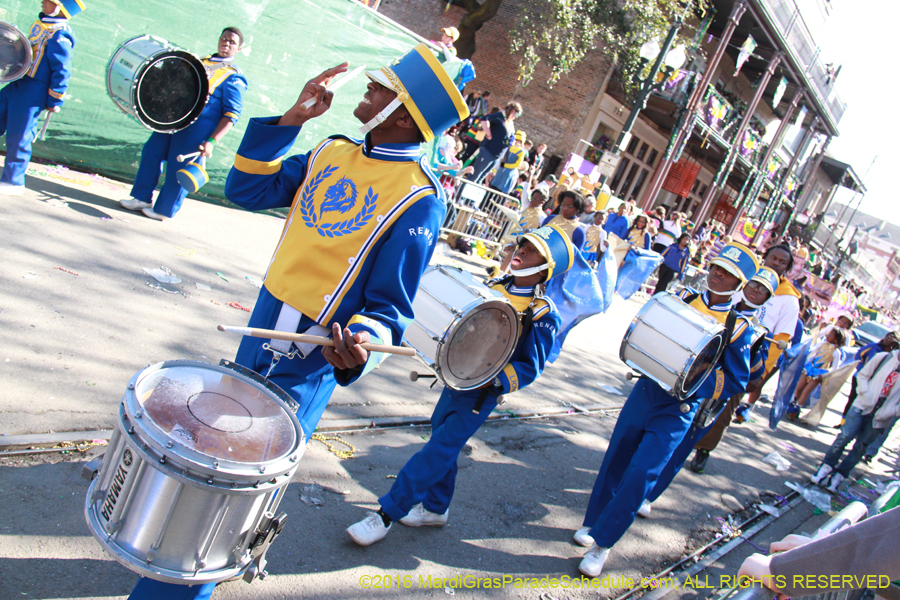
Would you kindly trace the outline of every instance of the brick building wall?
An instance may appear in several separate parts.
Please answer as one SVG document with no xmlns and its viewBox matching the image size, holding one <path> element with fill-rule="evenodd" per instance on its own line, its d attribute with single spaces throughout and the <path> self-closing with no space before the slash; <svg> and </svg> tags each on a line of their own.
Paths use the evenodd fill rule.
<svg viewBox="0 0 900 600">
<path fill-rule="evenodd" d="M 573 71 L 560 79 L 552 88 L 546 84 L 551 69 L 540 63 L 532 80 L 526 87 L 518 79 L 518 57 L 511 54 L 508 32 L 516 25 L 525 0 L 504 0 L 496 16 L 485 24 L 476 34 L 476 51 L 472 58 L 478 78 L 467 88 L 466 93 L 474 89 L 491 91 L 491 105 L 502 106 L 511 101 L 518 101 L 523 107 L 524 116 L 516 121 L 517 128 L 525 130 L 529 138 L 537 144 L 542 142 L 548 145 L 547 154 L 567 158 L 581 136 L 588 136 L 590 131 L 582 132 L 586 126 L 591 128 L 594 117 L 592 110 L 598 97 L 606 91 L 602 88 L 612 61 L 599 50 L 591 51 Z M 427 39 L 438 40 L 441 27 L 457 26 L 464 14 L 463 8 L 451 5 L 446 11 L 447 3 L 440 0 L 383 0 L 378 8 L 380 12 Z"/>
</svg>

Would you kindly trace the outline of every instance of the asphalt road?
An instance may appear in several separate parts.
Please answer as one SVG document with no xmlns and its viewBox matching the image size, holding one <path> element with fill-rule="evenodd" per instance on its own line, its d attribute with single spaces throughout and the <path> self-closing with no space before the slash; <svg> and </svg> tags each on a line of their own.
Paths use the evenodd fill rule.
<svg viewBox="0 0 900 600">
<path fill-rule="evenodd" d="M 508 584 L 498 589 L 461 589 L 463 578 L 576 577 L 582 549 L 572 543 L 614 424 L 615 416 L 599 409 L 620 407 L 630 388 L 618 355 L 619 341 L 641 302 L 616 300 L 608 313 L 587 320 L 570 335 L 563 356 L 532 386 L 510 397 L 503 414 L 552 414 L 543 418 L 491 420 L 474 436 L 463 457 L 449 523 L 444 529 L 394 527 L 385 541 L 363 549 L 348 541 L 343 528 L 364 517 L 391 484 L 391 478 L 428 437 L 428 427 L 379 427 L 338 434 L 356 448 L 354 457 L 342 461 L 319 442 L 311 442 L 280 507 L 289 514 L 288 525 L 269 554 L 269 578 L 251 585 L 238 582 L 219 586 L 213 598 L 394 598 L 450 594 L 479 598 L 584 598 L 613 597 L 622 591 L 621 578 L 648 576 L 691 552 L 720 530 L 719 521 L 769 492 L 786 495 L 785 481 L 804 482 L 833 438 L 838 415 L 832 409 L 816 432 L 788 423 L 772 433 L 761 418 L 730 430 L 703 476 L 684 470 L 654 507 L 652 518 L 637 522 L 612 552 L 604 574 L 613 578 L 608 589 L 544 589 Z M 238 339 L 215 330 L 219 323 L 244 325 L 252 307 L 258 290 L 252 280 L 261 278 L 283 223 L 282 219 L 190 200 L 176 219 L 160 223 L 120 208 L 115 201 L 127 195 L 127 186 L 66 170 L 35 166 L 42 176 L 30 176 L 25 196 L 0 199 L 0 327 L 0 434 L 9 435 L 110 429 L 128 380 L 149 364 L 179 358 L 216 362 L 233 356 Z M 86 456 L 73 453 L 0 457 L 0 598 L 118 598 L 127 596 L 137 577 L 106 554 L 88 531 L 82 512 L 87 483 L 79 474 Z M 408 381 L 409 370 L 425 371 L 415 360 L 393 357 L 361 383 L 336 392 L 321 424 L 324 430 L 346 430 L 373 423 L 384 425 L 427 419 L 439 390 Z M 761 545 L 792 531 L 813 531 L 824 518 L 804 502 L 753 541 Z M 713 575 L 733 574 L 742 557 L 754 550 L 746 543 L 711 568 Z M 183 281 L 161 287 L 142 270 L 165 266 Z M 791 462 L 791 469 L 781 473 L 761 459 L 776 450 Z M 440 250 L 435 259 L 480 268 L 478 261 Z M 320 485 L 322 504 L 314 507 L 300 500 L 312 484 Z M 669 597 L 707 597 L 703 590 L 676 590 Z M 867 472 L 875 478 L 888 466 L 877 461 Z M 372 589 L 377 579 L 392 589 Z"/>
</svg>

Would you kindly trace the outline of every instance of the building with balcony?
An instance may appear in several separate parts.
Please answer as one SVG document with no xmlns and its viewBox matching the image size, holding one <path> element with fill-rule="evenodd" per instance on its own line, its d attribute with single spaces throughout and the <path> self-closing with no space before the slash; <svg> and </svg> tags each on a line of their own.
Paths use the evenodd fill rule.
<svg viewBox="0 0 900 600">
<path fill-rule="evenodd" d="M 696 223 L 709 218 L 722 224 L 738 239 L 756 244 L 767 230 L 774 237 L 791 226 L 799 230 L 825 213 L 839 185 L 861 190 L 861 183 L 852 168 L 828 155 L 829 142 L 839 134 L 839 124 L 846 108 L 838 93 L 839 67 L 824 63 L 806 17 L 818 30 L 830 12 L 829 0 L 712 0 L 713 11 L 688 23 L 681 34 L 694 37 L 688 62 L 664 82 L 640 115 L 608 181 L 612 197 L 636 201 L 646 210 L 658 205 L 688 213 Z M 613 76 L 592 119 L 592 133 L 574 150 L 596 163 L 609 151 L 610 141 L 616 139 L 632 108 L 621 82 Z"/>
</svg>

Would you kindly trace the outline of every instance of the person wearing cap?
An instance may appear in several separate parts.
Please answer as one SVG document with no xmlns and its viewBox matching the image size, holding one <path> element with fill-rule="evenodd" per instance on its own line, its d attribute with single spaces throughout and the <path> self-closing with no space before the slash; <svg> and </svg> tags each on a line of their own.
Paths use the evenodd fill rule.
<svg viewBox="0 0 900 600">
<path fill-rule="evenodd" d="M 455 41 L 457 41 L 460 35 L 458 29 L 454 27 L 445 27 L 440 30 L 442 34 L 441 40 L 437 44 L 441 49 L 445 60 L 453 60 L 457 55 L 457 50 L 453 45 Z"/>
<path fill-rule="evenodd" d="M 408 527 L 443 526 L 447 522 L 450 503 L 454 493 L 458 456 L 470 437 L 477 431 L 497 405 L 499 396 L 525 388 L 540 376 L 561 324 L 561 318 L 552 302 L 543 296 L 543 288 L 550 279 L 566 272 L 575 260 L 574 250 L 567 234 L 554 226 L 546 226 L 527 233 L 521 238 L 511 264 L 511 275 L 488 282 L 489 287 L 503 294 L 521 315 L 521 328 L 516 347 L 509 361 L 494 380 L 474 390 L 462 391 L 445 387 L 431 418 L 432 434 L 425 446 L 412 456 L 400 471 L 389 492 L 379 499 L 380 509 L 346 529 L 351 539 L 359 545 L 367 546 L 384 538 L 395 520 Z"/>
<path fill-rule="evenodd" d="M 717 446 L 722 437 L 741 398 L 741 393 L 731 397 L 715 420 L 704 428 L 693 427 L 675 451 L 660 476 L 653 490 L 637 512 L 638 516 L 649 517 L 651 512 L 651 504 L 657 500 L 668 487 L 683 465 L 691 450 L 695 448 L 695 454 L 689 466 L 695 473 L 703 473 L 710 454 Z M 750 349 L 751 380 L 762 373 L 768 346 L 764 342 L 765 333 L 769 333 L 754 322 L 757 310 L 771 298 L 780 280 L 775 272 L 763 266 L 733 298 L 732 306 L 737 315 L 744 317 L 759 327 L 754 335 L 759 337 L 753 343 Z"/>
<path fill-rule="evenodd" d="M 42 0 L 42 9 L 37 20 L 32 25 L 28 35 L 33 57 L 30 67 L 22 77 L 8 84 L 0 90 L 0 135 L 6 134 L 6 153 L 4 166 L 0 178 L 0 195 L 20 196 L 24 193 L 25 174 L 32 154 L 32 144 L 35 138 L 38 119 L 42 111 L 58 112 L 63 104 L 71 75 L 71 62 L 76 41 L 74 33 L 68 23 L 70 18 L 83 11 L 85 7 L 81 0 Z"/>
<path fill-rule="evenodd" d="M 327 70 L 307 82 L 294 105 L 281 116 L 251 119 L 226 182 L 226 197 L 247 210 L 291 209 L 247 326 L 282 331 L 334 336 L 335 348 L 302 345 L 244 336 L 234 362 L 264 375 L 298 402 L 297 417 L 308 441 L 337 385 L 349 385 L 379 365 L 385 354 L 363 350 L 360 343 L 371 342 L 399 345 L 405 329 L 414 317 L 412 303 L 422 275 L 432 256 L 446 209 L 441 186 L 421 155 L 419 146 L 467 116 L 465 104 L 444 67 L 423 43 L 391 65 L 369 73 L 368 89 L 352 114 L 363 123 L 363 140 L 334 134 L 307 153 L 286 157 L 305 123 L 329 110 L 334 95 L 325 88 L 335 76 L 348 70 L 346 63 Z M 214 585 L 179 586 L 141 578 L 131 599 L 208 598 Z M 303 104 L 310 99 L 316 100 L 309 108 Z"/>
<path fill-rule="evenodd" d="M 620 413 L 592 491 L 582 526 L 574 535 L 575 543 L 590 547 L 579 565 L 580 572 L 589 577 L 599 577 L 611 549 L 627 531 L 674 453 L 688 433 L 701 400 L 732 396 L 745 388 L 750 376 L 750 348 L 752 332 L 750 321 L 732 310 L 732 296 L 758 272 L 757 260 L 749 249 L 739 244 L 731 244 L 713 261 L 707 279 L 708 290 L 701 293 L 686 287 L 677 294 L 691 308 L 715 319 L 725 326 L 726 346 L 724 352 L 695 393 L 681 401 L 647 377 L 640 378 L 632 390 Z"/>
<path fill-rule="evenodd" d="M 243 45 L 243 33 L 236 27 L 226 27 L 221 33 L 217 42 L 217 53 L 202 59 L 209 81 L 209 94 L 202 112 L 196 120 L 187 127 L 174 133 L 153 132 L 142 148 L 139 166 L 129 198 L 120 200 L 119 204 L 128 210 L 139 211 L 149 218 L 161 221 L 174 217 L 183 204 L 189 192 L 178 182 L 176 174 L 179 168 L 178 156 L 199 152 L 204 159 L 212 156 L 214 146 L 228 133 L 239 119 L 243 106 L 243 98 L 248 86 L 247 79 L 233 61 Z M 166 176 L 154 203 L 153 193 L 165 168 Z"/>
<path fill-rule="evenodd" d="M 509 102 L 503 112 L 496 112 L 484 115 L 480 120 L 481 128 L 485 135 L 485 139 L 481 142 L 473 164 L 475 172 L 467 176 L 470 181 L 481 183 L 487 175 L 498 165 L 514 136 L 515 130 L 515 119 L 522 114 L 522 106 L 516 102 Z"/>
<path fill-rule="evenodd" d="M 789 348 L 799 316 L 799 301 L 801 294 L 785 276 L 793 268 L 794 258 L 789 246 L 781 244 L 769 247 L 763 255 L 763 263 L 779 275 L 779 285 L 771 299 L 760 310 L 757 318 L 765 329 L 771 332 L 773 341 L 769 342 L 769 346 L 764 375 L 751 381 L 747 389 L 748 394 L 747 403 L 741 405 L 735 412 L 735 423 L 742 423 L 748 418 L 755 403 L 759 398 L 763 385 L 775 374 L 777 362 L 783 351 L 778 345 L 780 341 L 785 343 L 785 349 Z"/>
<path fill-rule="evenodd" d="M 526 139 L 526 133 L 520 130 L 515 133 L 513 142 L 506 152 L 498 167 L 489 187 L 498 191 L 504 194 L 509 194 L 515 185 L 526 157 L 526 152 L 524 148 L 524 143 Z"/>
</svg>

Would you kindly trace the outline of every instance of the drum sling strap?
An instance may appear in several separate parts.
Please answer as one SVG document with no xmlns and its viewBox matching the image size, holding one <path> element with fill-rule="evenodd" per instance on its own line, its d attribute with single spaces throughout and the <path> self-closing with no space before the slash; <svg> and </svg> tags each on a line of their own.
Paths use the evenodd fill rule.
<svg viewBox="0 0 900 600">
<path fill-rule="evenodd" d="M 522 325 L 519 340 L 523 339 L 529 334 L 533 324 L 533 318 L 534 312 L 532 306 L 529 305 L 522 317 Z M 473 413 L 480 413 L 485 400 L 490 393 L 499 396 L 494 390 L 493 385 L 489 385 L 481 390 L 478 398 L 473 408 Z"/>
</svg>

